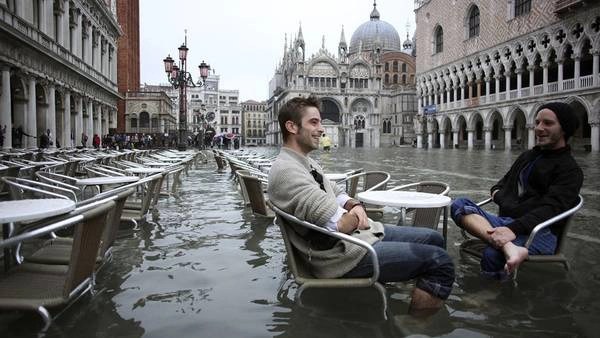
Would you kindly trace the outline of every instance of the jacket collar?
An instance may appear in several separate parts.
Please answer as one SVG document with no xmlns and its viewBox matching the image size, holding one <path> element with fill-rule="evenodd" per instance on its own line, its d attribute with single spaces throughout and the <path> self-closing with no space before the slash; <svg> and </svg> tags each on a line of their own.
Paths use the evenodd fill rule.
<svg viewBox="0 0 600 338">
<path fill-rule="evenodd" d="M 543 149 L 539 146 L 535 146 L 533 149 L 535 153 L 546 156 L 556 156 L 565 153 L 570 153 L 571 149 L 570 145 L 567 144 L 565 147 L 563 147 L 556 149 Z"/>
<path fill-rule="evenodd" d="M 310 170 L 310 164 L 309 157 L 302 154 L 290 148 L 283 146 L 281 148 L 281 153 L 290 158 L 298 162 L 308 170 Z"/>
</svg>

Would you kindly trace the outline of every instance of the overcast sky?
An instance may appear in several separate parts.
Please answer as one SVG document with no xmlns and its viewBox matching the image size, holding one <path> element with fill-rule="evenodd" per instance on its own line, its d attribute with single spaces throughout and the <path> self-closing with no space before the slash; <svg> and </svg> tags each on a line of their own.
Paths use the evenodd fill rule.
<svg viewBox="0 0 600 338">
<path fill-rule="evenodd" d="M 355 29 L 368 20 L 373 7 L 373 0 L 305 0 L 299 1 L 277 0 L 215 0 L 211 1 L 183 0 L 160 1 L 156 0 L 140 0 L 141 83 L 153 84 L 167 83 L 162 60 L 169 54 L 177 60 L 177 48 L 184 42 L 184 30 L 188 29 L 188 69 L 196 81 L 199 77 L 198 65 L 204 60 L 220 75 L 220 88 L 225 89 L 239 89 L 241 100 L 253 99 L 258 101 L 267 99 L 269 81 L 272 77 L 276 66 L 283 54 L 284 34 L 288 34 L 288 43 L 292 36 L 296 36 L 301 22 L 306 48 L 307 58 L 321 48 L 323 34 L 326 48 L 336 55 L 342 26 L 344 26 L 346 40 L 348 44 Z M 378 0 L 377 6 L 381 19 L 393 25 L 398 32 L 402 41 L 406 40 L 407 22 L 412 38 L 415 29 L 414 12 L 414 0 Z"/>
</svg>

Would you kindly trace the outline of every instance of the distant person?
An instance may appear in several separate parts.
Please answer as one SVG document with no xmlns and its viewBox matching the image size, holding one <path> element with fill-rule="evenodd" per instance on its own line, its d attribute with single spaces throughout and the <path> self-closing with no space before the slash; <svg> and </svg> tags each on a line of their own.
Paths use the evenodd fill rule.
<svg viewBox="0 0 600 338">
<path fill-rule="evenodd" d="M 324 151 L 328 152 L 331 150 L 332 140 L 324 133 L 323 133 L 321 138 L 321 142 L 320 142 L 322 146 Z"/>
<path fill-rule="evenodd" d="M 564 225 L 564 220 L 538 232 L 528 250 L 524 245 L 534 226 L 559 214 L 576 205 L 584 174 L 571 154 L 571 149 L 567 142 L 578 127 L 578 120 L 570 105 L 553 101 L 540 107 L 535 118 L 535 132 L 537 144 L 533 149 L 526 151 L 519 156 L 508 171 L 491 189 L 491 197 L 499 207 L 499 217 L 484 211 L 473 202 L 464 198 L 457 199 L 452 205 L 451 215 L 455 223 L 473 235 L 488 243 L 481 261 L 482 275 L 504 280 L 530 255 L 549 255 L 555 252 L 557 244 L 557 234 Z"/>
</svg>

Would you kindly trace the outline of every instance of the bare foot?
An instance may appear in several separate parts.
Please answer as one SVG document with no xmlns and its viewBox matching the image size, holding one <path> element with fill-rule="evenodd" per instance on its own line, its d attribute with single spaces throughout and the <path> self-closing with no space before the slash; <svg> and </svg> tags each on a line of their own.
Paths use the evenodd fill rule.
<svg viewBox="0 0 600 338">
<path fill-rule="evenodd" d="M 412 298 L 411 303 L 409 307 L 409 313 L 420 317 L 424 316 L 428 316 L 436 312 L 443 305 L 443 300 L 430 294 L 430 293 L 418 288 L 414 288 L 412 294 Z"/>
<path fill-rule="evenodd" d="M 510 242 L 509 241 L 502 249 L 506 257 L 506 263 L 504 269 L 507 274 L 512 274 L 523 261 L 528 258 L 528 251 L 525 247 L 518 246 Z"/>
</svg>

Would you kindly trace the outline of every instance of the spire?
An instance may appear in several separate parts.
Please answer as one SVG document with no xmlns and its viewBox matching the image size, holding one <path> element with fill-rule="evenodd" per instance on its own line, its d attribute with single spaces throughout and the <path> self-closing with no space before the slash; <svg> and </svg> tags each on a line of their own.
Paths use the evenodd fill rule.
<svg viewBox="0 0 600 338">
<path fill-rule="evenodd" d="M 370 15 L 370 19 L 371 21 L 375 21 L 380 19 L 380 15 L 376 7 L 376 1 L 374 0 L 373 7 L 374 7 Z"/>
<path fill-rule="evenodd" d="M 325 50 L 325 35 L 323 35 L 322 38 L 322 49 Z"/>
<path fill-rule="evenodd" d="M 300 21 L 298 35 L 297 40 L 300 42 L 304 42 L 301 23 Z"/>
<path fill-rule="evenodd" d="M 285 38 L 284 45 L 284 57 L 287 53 L 287 33 L 284 33 Z"/>
<path fill-rule="evenodd" d="M 347 46 L 344 30 L 344 26 L 342 24 L 342 27 L 340 39 L 339 46 Z"/>
</svg>

